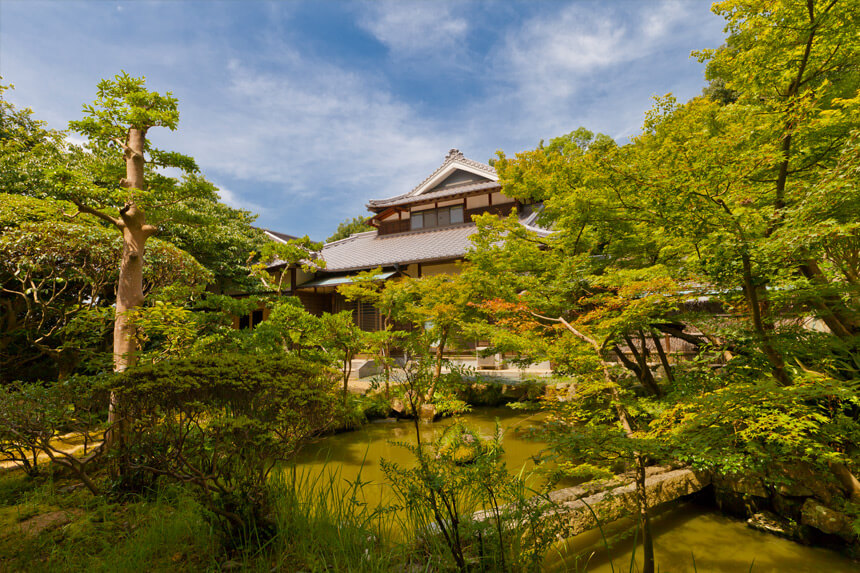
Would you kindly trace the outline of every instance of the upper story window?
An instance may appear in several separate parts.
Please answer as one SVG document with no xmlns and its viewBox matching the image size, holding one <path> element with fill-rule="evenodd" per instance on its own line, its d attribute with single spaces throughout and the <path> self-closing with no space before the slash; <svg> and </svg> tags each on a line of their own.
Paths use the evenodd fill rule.
<svg viewBox="0 0 860 573">
<path fill-rule="evenodd" d="M 414 212 L 411 213 L 411 229 L 415 230 L 418 229 L 443 227 L 451 225 L 463 223 L 464 219 L 463 205 L 455 205 L 453 206 Z"/>
</svg>

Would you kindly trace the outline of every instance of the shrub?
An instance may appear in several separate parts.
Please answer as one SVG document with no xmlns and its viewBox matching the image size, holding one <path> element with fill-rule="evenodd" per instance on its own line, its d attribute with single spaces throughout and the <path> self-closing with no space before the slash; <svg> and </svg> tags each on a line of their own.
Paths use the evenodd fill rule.
<svg viewBox="0 0 860 573">
<path fill-rule="evenodd" d="M 41 470 L 41 462 L 48 460 L 72 470 L 94 494 L 99 494 L 99 489 L 89 476 L 89 466 L 101 453 L 101 426 L 102 414 L 106 408 L 106 396 L 94 391 L 90 379 L 81 377 L 75 377 L 63 381 L 51 383 L 18 383 L 0 388 L 0 461 L 14 461 L 30 476 L 36 476 Z M 74 435 L 74 444 L 61 440 L 67 434 Z"/>
<path fill-rule="evenodd" d="M 318 362 L 290 355 L 272 356 L 217 355 L 170 361 L 139 367 L 117 376 L 112 388 L 119 397 L 121 415 L 126 424 L 124 445 L 119 453 L 121 464 L 129 470 L 123 479 L 132 484 L 143 476 L 162 476 L 195 486 L 203 505 L 216 516 L 231 543 L 245 544 L 253 536 L 268 537 L 272 532 L 273 524 L 266 481 L 275 465 L 294 456 L 304 440 L 334 426 L 338 406 L 333 372 Z"/>
</svg>

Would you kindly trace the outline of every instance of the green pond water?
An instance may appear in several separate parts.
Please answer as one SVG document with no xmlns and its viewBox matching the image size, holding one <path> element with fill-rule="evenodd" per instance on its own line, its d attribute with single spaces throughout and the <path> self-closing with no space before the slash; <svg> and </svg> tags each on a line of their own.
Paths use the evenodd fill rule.
<svg viewBox="0 0 860 573">
<path fill-rule="evenodd" d="M 830 550 L 810 547 L 749 529 L 743 521 L 726 516 L 713 509 L 683 502 L 662 512 L 653 519 L 656 558 L 660 572 L 717 572 L 752 571 L 756 573 L 795 572 L 860 573 L 860 564 Z M 392 495 L 379 462 L 383 458 L 405 465 L 412 464 L 412 453 L 390 442 L 416 442 L 413 422 L 383 422 L 366 424 L 359 430 L 326 437 L 305 447 L 298 457 L 296 470 L 311 475 L 336 472 L 339 480 L 343 480 L 344 491 L 360 474 L 365 501 L 371 506 L 391 499 Z M 485 437 L 493 436 L 497 421 L 504 432 L 503 443 L 508 470 L 533 472 L 546 444 L 527 439 L 525 430 L 538 424 L 539 416 L 506 408 L 481 408 L 462 417 Z M 559 550 L 546 558 L 546 569 L 550 571 L 587 571 L 597 573 L 630 571 L 632 539 L 619 542 L 608 552 L 604 549 L 599 531 L 591 531 L 569 540 Z M 427 441 L 439 435 L 453 421 L 444 420 L 421 425 L 422 441 Z M 629 525 L 620 521 L 605 528 L 608 537 Z M 586 569 L 573 561 L 576 554 L 590 556 Z M 541 476 L 535 474 L 531 482 L 535 486 L 540 485 Z M 641 571 L 641 558 L 637 553 L 638 566 L 633 571 Z"/>
</svg>

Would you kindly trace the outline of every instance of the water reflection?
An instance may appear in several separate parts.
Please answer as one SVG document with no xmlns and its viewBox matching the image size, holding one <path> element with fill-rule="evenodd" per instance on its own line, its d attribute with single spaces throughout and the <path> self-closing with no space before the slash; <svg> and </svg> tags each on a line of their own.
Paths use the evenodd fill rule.
<svg viewBox="0 0 860 573">
<path fill-rule="evenodd" d="M 711 573 L 720 572 L 787 573 L 855 573 L 860 570 L 859 564 L 835 552 L 822 548 L 809 547 L 748 528 L 744 521 L 726 516 L 709 508 L 688 503 L 676 505 L 653 520 L 655 553 L 658 570 L 662 572 L 684 572 Z M 631 572 L 633 539 L 629 537 L 607 553 L 603 547 L 599 532 L 589 532 L 567 541 L 562 555 L 556 554 L 547 557 L 547 571 L 587 571 L 591 573 Z M 629 527 L 630 523 L 620 522 L 605 529 L 608 537 L 624 528 Z M 639 545 L 632 571 L 642 571 L 641 545 Z M 575 554 L 585 555 L 577 564 L 574 558 Z"/>
</svg>

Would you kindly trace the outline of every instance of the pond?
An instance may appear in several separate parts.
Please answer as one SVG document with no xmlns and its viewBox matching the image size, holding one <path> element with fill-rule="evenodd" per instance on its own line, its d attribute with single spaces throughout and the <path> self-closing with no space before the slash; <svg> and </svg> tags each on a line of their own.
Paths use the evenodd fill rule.
<svg viewBox="0 0 860 573">
<path fill-rule="evenodd" d="M 713 509 L 689 503 L 681 503 L 665 510 L 654 518 L 655 550 L 660 571 L 695 571 L 699 572 L 750 571 L 757 573 L 782 572 L 854 572 L 860 570 L 857 563 L 833 551 L 810 547 L 749 529 L 743 521 L 726 516 Z M 326 437 L 306 447 L 297 458 L 297 470 L 311 473 L 338 472 L 338 479 L 353 481 L 360 475 L 365 499 L 371 506 L 389 500 L 392 496 L 379 462 L 383 458 L 405 465 L 412 464 L 412 453 L 391 443 L 401 441 L 415 444 L 415 431 L 412 421 L 379 421 L 364 426 L 359 430 Z M 505 459 L 509 470 L 531 472 L 539 462 L 546 444 L 527 439 L 525 430 L 540 423 L 540 415 L 503 408 L 480 408 L 462 417 L 468 425 L 479 430 L 483 437 L 493 436 L 497 422 L 504 432 Z M 586 571 L 598 573 L 630 571 L 632 539 L 618 543 L 610 552 L 604 551 L 599 531 L 591 531 L 567 541 L 561 554 L 550 555 L 546 560 L 547 571 L 581 571 L 573 561 L 573 554 L 592 554 Z M 453 421 L 444 420 L 421 426 L 423 442 L 439 435 Z M 621 522 L 608 526 L 607 536 L 629 524 Z M 542 478 L 536 475 L 532 482 L 535 487 Z M 637 554 L 637 560 L 641 571 L 641 558 Z"/>
<path fill-rule="evenodd" d="M 414 421 L 379 420 L 365 425 L 358 430 L 325 437 L 305 447 L 300 453 L 296 461 L 298 470 L 312 473 L 327 472 L 339 472 L 341 479 L 352 482 L 360 475 L 362 482 L 366 484 L 363 490 L 366 502 L 372 506 L 379 502 L 389 499 L 391 495 L 380 462 L 383 458 L 409 467 L 413 462 L 413 454 L 406 449 L 391 442 L 416 443 Z M 528 440 L 526 435 L 528 428 L 536 426 L 542 415 L 505 408 L 480 408 L 461 417 L 469 426 L 478 430 L 482 438 L 490 438 L 495 434 L 497 421 L 504 433 L 503 442 L 508 470 L 532 472 L 539 461 L 541 452 L 547 447 L 545 443 Z M 423 422 L 420 426 L 422 443 L 436 438 L 453 422 L 450 418 L 428 424 Z M 537 487 L 541 478 L 536 475 L 532 481 L 533 487 Z"/>
</svg>

